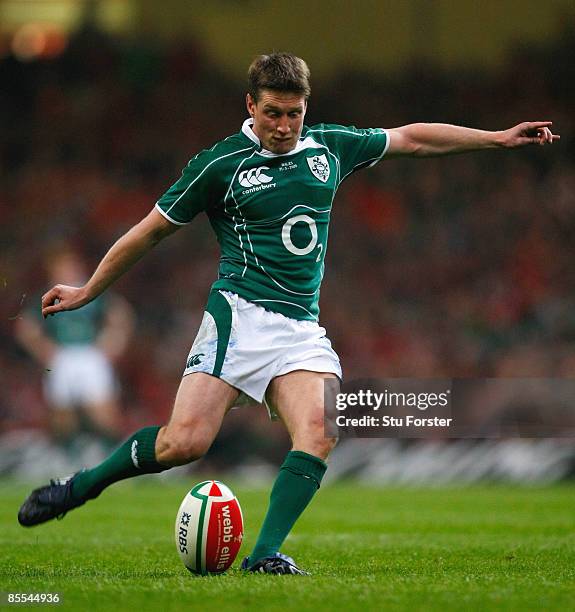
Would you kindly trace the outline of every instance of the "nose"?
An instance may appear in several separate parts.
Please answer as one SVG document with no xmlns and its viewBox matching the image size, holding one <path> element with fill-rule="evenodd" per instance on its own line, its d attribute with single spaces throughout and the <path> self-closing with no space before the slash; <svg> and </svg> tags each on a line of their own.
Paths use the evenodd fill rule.
<svg viewBox="0 0 575 612">
<path fill-rule="evenodd" d="M 284 116 L 280 117 L 277 123 L 277 124 L 276 128 L 279 133 L 284 134 L 284 135 L 289 133 L 290 129 L 288 118 L 285 114 Z"/>
</svg>

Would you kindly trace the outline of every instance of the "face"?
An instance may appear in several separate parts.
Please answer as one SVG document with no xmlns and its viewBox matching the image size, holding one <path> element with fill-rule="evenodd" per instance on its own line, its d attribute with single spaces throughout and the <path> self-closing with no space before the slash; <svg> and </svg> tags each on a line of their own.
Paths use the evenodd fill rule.
<svg viewBox="0 0 575 612">
<path fill-rule="evenodd" d="M 85 266 L 81 260 L 73 253 L 66 253 L 62 254 L 58 254 L 46 264 L 50 278 L 52 282 L 73 285 L 82 285 L 87 277 Z"/>
<path fill-rule="evenodd" d="M 252 99 L 251 95 L 247 93 L 247 106 L 249 114 L 253 117 L 254 121 L 252 128 L 264 148 L 276 154 L 283 154 L 292 150 L 296 145 L 302 130 L 307 104 L 304 95 L 288 92 L 282 92 L 264 89 L 260 91 L 257 103 Z"/>
</svg>

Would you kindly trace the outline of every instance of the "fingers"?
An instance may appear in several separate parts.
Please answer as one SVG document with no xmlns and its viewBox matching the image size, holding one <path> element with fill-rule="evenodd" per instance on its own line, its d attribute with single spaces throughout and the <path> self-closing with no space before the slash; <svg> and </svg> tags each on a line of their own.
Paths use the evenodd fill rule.
<svg viewBox="0 0 575 612">
<path fill-rule="evenodd" d="M 59 298 L 59 293 L 58 286 L 55 286 L 43 295 L 41 301 L 42 308 L 49 305 L 54 303 L 55 300 Z"/>
<path fill-rule="evenodd" d="M 546 143 L 553 143 L 553 135 L 548 127 L 544 127 L 537 130 L 537 136 L 539 144 L 543 145 Z"/>
<path fill-rule="evenodd" d="M 45 307 L 42 308 L 42 314 L 44 318 L 48 318 L 47 317 L 63 310 L 64 310 L 62 306 L 59 303 L 54 305 Z"/>
<path fill-rule="evenodd" d="M 528 129 L 533 130 L 533 129 L 546 128 L 550 128 L 554 122 L 550 121 L 539 121 L 537 122 L 527 122 Z"/>
<path fill-rule="evenodd" d="M 85 293 L 82 288 L 63 285 L 56 285 L 43 296 L 41 301 L 42 313 L 45 318 L 58 312 L 72 310 L 76 309 L 81 307 L 89 301 L 86 297 Z"/>
<path fill-rule="evenodd" d="M 537 140 L 538 144 L 542 145 L 547 144 L 551 144 L 555 141 L 559 140 L 560 136 L 552 133 L 548 127 L 544 127 L 537 130 Z"/>
<path fill-rule="evenodd" d="M 552 133 L 551 128 L 553 121 L 539 121 L 537 122 L 527 122 L 520 125 L 522 135 L 527 138 L 527 142 L 540 145 L 551 144 L 560 139 L 560 136 Z"/>
<path fill-rule="evenodd" d="M 50 290 L 43 296 L 41 302 L 42 314 L 45 319 L 48 315 L 64 310 L 61 304 L 61 288 L 57 285 Z"/>
</svg>

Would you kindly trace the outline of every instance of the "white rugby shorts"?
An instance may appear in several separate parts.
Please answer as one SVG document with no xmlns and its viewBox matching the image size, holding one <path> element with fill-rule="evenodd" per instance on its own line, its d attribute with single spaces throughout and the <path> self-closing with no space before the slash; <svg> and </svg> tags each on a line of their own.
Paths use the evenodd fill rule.
<svg viewBox="0 0 575 612">
<path fill-rule="evenodd" d="M 45 394 L 52 407 L 56 409 L 68 410 L 86 405 L 96 405 L 117 397 L 117 386 L 112 367 L 108 360 L 100 350 L 92 346 L 81 345 L 63 347 L 59 349 L 50 364 L 44 380 L 44 388 Z"/>
<path fill-rule="evenodd" d="M 211 291 L 198 334 L 188 356 L 184 376 L 194 372 L 202 372 L 218 377 L 239 390 L 249 399 L 263 403 L 267 388 L 273 378 L 297 370 L 304 370 L 334 374 L 341 379 L 342 373 L 339 359 L 326 335 L 326 330 L 316 322 L 291 319 L 279 313 L 271 312 L 256 304 L 247 301 L 236 294 L 225 291 Z"/>
</svg>

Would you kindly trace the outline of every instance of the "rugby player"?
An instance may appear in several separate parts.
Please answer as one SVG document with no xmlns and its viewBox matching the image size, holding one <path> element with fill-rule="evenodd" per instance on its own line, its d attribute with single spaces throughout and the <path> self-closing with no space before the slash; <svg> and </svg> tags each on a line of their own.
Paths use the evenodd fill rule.
<svg viewBox="0 0 575 612">
<path fill-rule="evenodd" d="M 129 304 L 119 296 L 108 294 L 92 301 L 88 306 L 65 317 L 57 317 L 48 321 L 43 325 L 39 313 L 26 311 L 16 322 L 16 336 L 21 343 L 44 368 L 44 395 L 49 409 L 52 432 L 56 440 L 66 445 L 78 433 L 80 426 L 79 411 L 83 412 L 95 431 L 106 440 L 116 444 L 121 436 L 123 421 L 118 394 L 118 386 L 112 362 L 126 350 L 133 328 L 133 313 Z M 81 256 L 73 249 L 65 245 L 60 248 L 46 253 L 45 260 L 50 282 L 83 283 L 87 277 L 86 266 Z"/>
<path fill-rule="evenodd" d="M 339 184 L 356 171 L 393 156 L 431 156 L 489 149 L 551 144 L 560 137 L 552 134 L 550 121 L 525 122 L 503 131 L 486 131 L 450 125 L 418 123 L 392 129 L 364 129 L 326 124 L 309 127 L 303 125 L 310 93 L 309 70 L 304 60 L 284 52 L 258 56 L 249 67 L 246 103 L 249 116 L 238 132 L 195 155 L 184 169 L 181 177 L 158 201 L 152 211 L 113 245 L 86 284 L 79 287 L 56 285 L 42 297 L 43 317 L 83 307 L 103 292 L 157 243 L 193 220 L 199 212 L 206 212 L 222 249 L 218 277 L 212 287 L 198 335 L 192 345 L 169 422 L 165 426 L 146 427 L 136 432 L 102 464 L 33 491 L 20 509 L 18 520 L 25 526 L 35 525 L 64 514 L 94 498 L 115 481 L 143 474 L 160 472 L 198 459 L 208 451 L 228 410 L 243 396 L 266 403 L 271 412 L 279 415 L 293 442 L 272 489 L 267 514 L 253 550 L 242 562 L 242 570 L 276 574 L 306 573 L 278 549 L 318 489 L 327 466 L 325 462 L 337 439 L 324 436 L 324 379 L 341 379 L 340 362 L 318 320 L 318 305 L 332 203 Z"/>
</svg>

